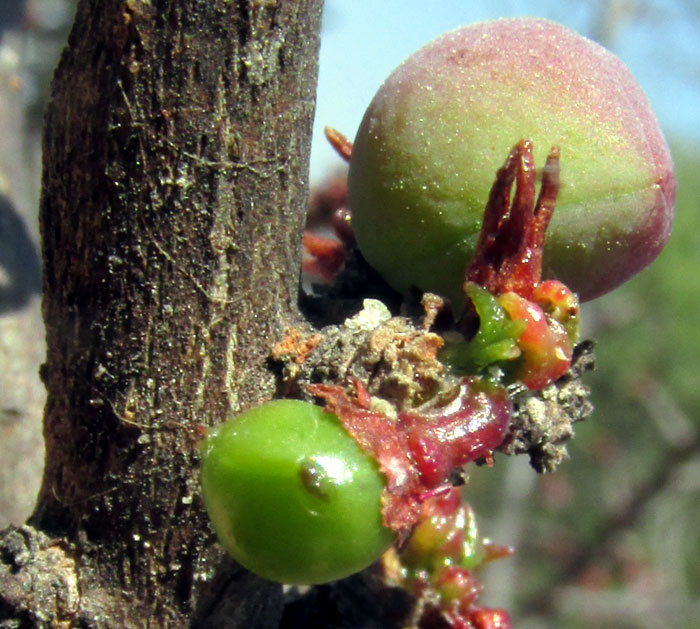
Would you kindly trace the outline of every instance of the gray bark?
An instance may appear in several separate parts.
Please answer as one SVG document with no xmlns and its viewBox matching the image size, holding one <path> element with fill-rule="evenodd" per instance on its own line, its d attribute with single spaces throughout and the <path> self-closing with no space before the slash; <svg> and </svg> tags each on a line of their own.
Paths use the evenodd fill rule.
<svg viewBox="0 0 700 629">
<path fill-rule="evenodd" d="M 0 626 L 216 626 L 221 617 L 232 627 L 275 626 L 281 615 L 281 589 L 240 570 L 221 555 L 204 514 L 198 488 L 198 443 L 202 428 L 273 395 L 277 384 L 267 362 L 270 346 L 297 318 L 297 296 L 322 0 L 80 0 L 69 43 L 56 72 L 46 118 L 40 214 L 47 355 L 42 371 L 48 394 L 44 420 L 46 467 L 36 510 L 26 526 L 5 530 L 0 540 Z"/>
</svg>

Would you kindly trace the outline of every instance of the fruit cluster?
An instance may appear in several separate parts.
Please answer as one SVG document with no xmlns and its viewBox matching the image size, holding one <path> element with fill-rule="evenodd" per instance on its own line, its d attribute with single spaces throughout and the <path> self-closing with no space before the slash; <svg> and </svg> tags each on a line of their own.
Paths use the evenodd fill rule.
<svg viewBox="0 0 700 629">
<path fill-rule="evenodd" d="M 245 412 L 212 430 L 202 445 L 202 485 L 206 506 L 220 541 L 240 563 L 264 577 L 287 583 L 322 583 L 362 570 L 395 544 L 383 560 L 392 579 L 421 598 L 428 591 L 431 606 L 454 628 L 510 627 L 507 613 L 477 606 L 478 584 L 472 572 L 486 561 L 509 553 L 478 538 L 472 513 L 453 486 L 457 470 L 475 460 L 490 462 L 492 453 L 509 436 L 513 408 L 508 385 L 539 391 L 560 379 L 569 369 L 579 333 L 579 295 L 586 300 L 608 291 L 651 262 L 669 238 L 676 183 L 668 149 L 644 96 L 626 68 L 606 50 L 554 23 L 534 18 L 482 23 L 448 33 L 411 56 L 386 80 L 368 109 L 353 144 L 331 129 L 328 138 L 350 164 L 347 200 L 341 187 L 335 189 L 337 242 L 307 233 L 304 244 L 312 255 L 304 267 L 330 281 L 342 266 L 348 247 L 354 247 L 398 291 L 417 288 L 426 293 L 426 330 L 435 320 L 441 305 L 449 304 L 454 326 L 444 339 L 431 333 L 419 338 L 420 351 L 408 352 L 406 336 L 392 339 L 396 368 L 414 389 L 403 401 L 370 394 L 362 380 L 313 382 L 302 392 L 324 401 L 325 407 L 298 400 L 276 401 Z M 304 341 L 295 333 L 281 351 L 295 355 L 295 375 L 324 335 L 323 329 Z"/>
</svg>

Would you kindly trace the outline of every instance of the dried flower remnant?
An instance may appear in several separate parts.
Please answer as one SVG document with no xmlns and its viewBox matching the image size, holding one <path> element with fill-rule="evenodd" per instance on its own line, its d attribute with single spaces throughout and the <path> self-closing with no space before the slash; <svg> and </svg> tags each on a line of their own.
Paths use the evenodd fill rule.
<svg viewBox="0 0 700 629">
<path fill-rule="evenodd" d="M 497 295 L 508 292 L 514 292 L 527 299 L 531 299 L 535 287 L 540 283 L 542 274 L 542 261 L 546 232 L 553 214 L 559 189 L 559 148 L 552 147 L 543 170 L 540 192 L 535 204 L 536 175 L 532 140 L 521 140 L 512 148 L 504 165 L 497 171 L 484 212 L 481 229 L 472 262 L 466 274 L 467 281 L 476 283 L 492 294 Z M 515 182 L 516 189 L 511 202 L 512 187 Z"/>
<path fill-rule="evenodd" d="M 472 327 L 477 326 L 477 333 L 467 342 L 450 345 L 442 352 L 443 359 L 457 369 L 467 373 L 498 363 L 516 380 L 533 390 L 539 390 L 561 377 L 569 368 L 578 332 L 578 299 L 566 286 L 554 279 L 541 283 L 542 259 L 547 228 L 553 215 L 559 187 L 559 150 L 551 149 L 545 166 L 539 195 L 535 204 L 535 172 L 532 141 L 521 140 L 514 146 L 504 164 L 498 171 L 489 196 L 473 261 L 467 271 L 464 288 L 468 307 L 461 321 L 462 330 L 469 337 Z M 514 182 L 516 187 L 511 200 L 511 193 Z M 545 313 L 538 300 L 550 313 Z"/>
</svg>

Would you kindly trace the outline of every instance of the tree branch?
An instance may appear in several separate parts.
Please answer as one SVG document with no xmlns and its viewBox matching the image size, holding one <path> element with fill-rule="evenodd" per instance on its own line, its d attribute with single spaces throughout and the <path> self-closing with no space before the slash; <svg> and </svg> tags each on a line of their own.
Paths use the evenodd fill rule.
<svg viewBox="0 0 700 629">
<path fill-rule="evenodd" d="M 272 396 L 276 382 L 266 363 L 270 344 L 298 317 L 296 308 L 320 26 L 321 0 L 244 1 L 208 0 L 80 0 L 68 46 L 56 72 L 46 122 L 40 216 L 44 262 L 44 311 L 48 350 L 42 373 L 49 393 L 45 412 L 46 470 L 31 526 L 5 531 L 4 543 L 19 550 L 3 554 L 0 590 L 17 594 L 0 597 L 0 617 L 76 625 L 117 626 L 183 626 L 199 603 L 198 621 L 206 625 L 206 610 L 221 608 L 220 596 L 249 598 L 252 576 L 231 577 L 223 590 L 215 575 L 221 556 L 203 512 L 198 489 L 198 441 L 201 426 L 220 422 L 231 413 Z M 54 597 L 53 611 L 37 608 L 37 595 L 24 588 L 43 554 L 60 547 L 56 560 L 80 595 L 67 606 Z M 276 614 L 281 614 L 279 588 L 256 582 Z M 242 606 L 238 626 L 252 626 Z"/>
</svg>

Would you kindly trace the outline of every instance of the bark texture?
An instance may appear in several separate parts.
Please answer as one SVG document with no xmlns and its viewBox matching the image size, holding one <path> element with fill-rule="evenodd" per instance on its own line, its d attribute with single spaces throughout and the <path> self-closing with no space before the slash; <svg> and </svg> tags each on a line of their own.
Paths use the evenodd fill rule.
<svg viewBox="0 0 700 629">
<path fill-rule="evenodd" d="M 45 412 L 46 470 L 36 509 L 28 525 L 3 532 L 0 571 L 0 625 L 5 626 L 139 627 L 144 626 L 275 627 L 282 613 L 280 587 L 260 581 L 222 558 L 205 518 L 198 490 L 198 441 L 202 428 L 275 394 L 275 379 L 266 362 L 270 347 L 298 317 L 296 308 L 322 0 L 80 0 L 68 46 L 56 72 L 46 122 L 40 218 L 44 261 L 43 309 L 47 338 L 47 360 L 41 372 L 49 392 Z"/>
</svg>

